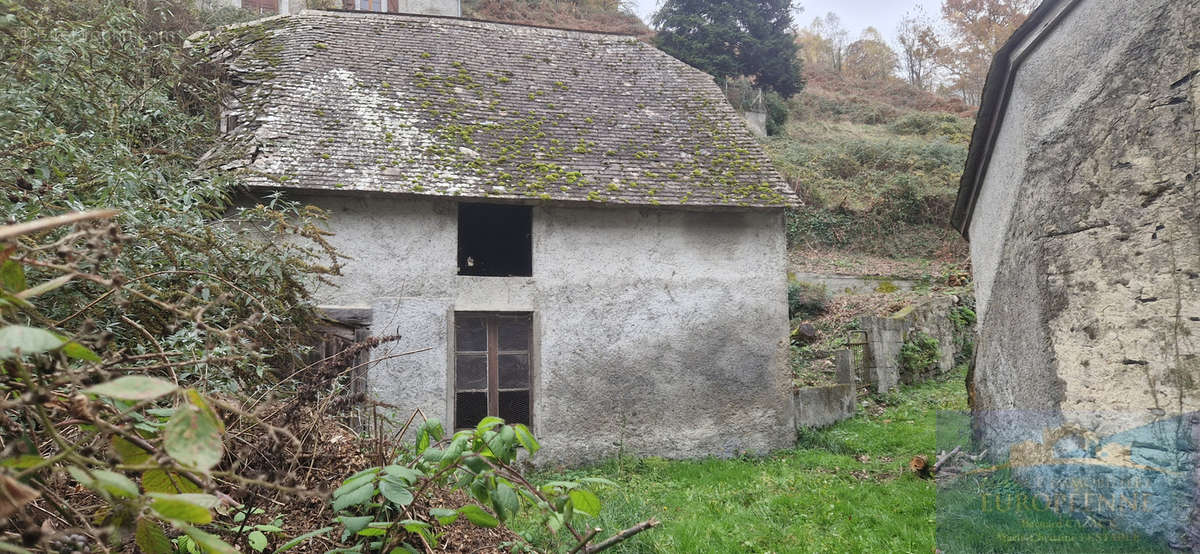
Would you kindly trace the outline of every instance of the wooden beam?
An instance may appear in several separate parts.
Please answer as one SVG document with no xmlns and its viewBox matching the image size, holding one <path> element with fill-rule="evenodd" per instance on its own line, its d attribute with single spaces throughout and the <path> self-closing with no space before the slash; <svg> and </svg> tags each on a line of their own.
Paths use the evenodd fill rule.
<svg viewBox="0 0 1200 554">
<path fill-rule="evenodd" d="M 318 306 L 318 312 L 326 319 L 345 325 L 352 327 L 367 327 L 372 323 L 373 317 L 373 311 L 371 308 L 357 307 L 333 306 Z"/>
</svg>

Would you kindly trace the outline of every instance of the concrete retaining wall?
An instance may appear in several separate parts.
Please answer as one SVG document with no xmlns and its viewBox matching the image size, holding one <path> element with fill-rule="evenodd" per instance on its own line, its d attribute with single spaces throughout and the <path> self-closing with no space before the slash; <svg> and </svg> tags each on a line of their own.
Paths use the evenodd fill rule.
<svg viewBox="0 0 1200 554">
<path fill-rule="evenodd" d="M 796 273 L 791 276 L 795 281 L 823 285 L 831 296 L 867 294 L 880 292 L 907 291 L 912 290 L 917 282 L 910 280 L 877 278 L 847 275 L 815 273 Z"/>
<path fill-rule="evenodd" d="M 796 412 L 796 428 L 823 427 L 853 417 L 856 410 L 856 391 L 854 385 L 846 383 L 833 385 L 803 388 L 796 391 L 794 397 Z"/>
</svg>

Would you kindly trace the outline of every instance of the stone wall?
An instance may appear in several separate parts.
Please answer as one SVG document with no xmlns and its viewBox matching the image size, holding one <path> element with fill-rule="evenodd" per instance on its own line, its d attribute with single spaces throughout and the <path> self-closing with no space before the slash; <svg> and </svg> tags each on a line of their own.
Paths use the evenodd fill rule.
<svg viewBox="0 0 1200 554">
<path fill-rule="evenodd" d="M 448 422 L 453 414 L 451 333 L 455 311 L 521 311 L 534 313 L 533 430 L 544 446 L 535 462 L 580 464 L 623 453 L 669 457 L 732 456 L 743 452 L 762 453 L 794 445 L 792 394 L 785 363 L 788 345 L 785 256 L 782 210 L 689 211 L 663 208 L 537 206 L 533 213 L 533 277 L 470 277 L 457 275 L 457 213 L 454 201 L 382 197 L 318 196 L 298 198 L 329 210 L 333 244 L 350 257 L 336 288 L 324 287 L 315 292 L 323 304 L 372 308 L 372 334 L 400 334 L 403 339 L 374 349 L 373 358 L 414 352 L 378 363 L 369 370 L 369 387 L 378 399 L 408 411 L 419 408 Z"/>
<path fill-rule="evenodd" d="M 1051 492 L 1073 475 L 1074 467 L 1151 467 L 1150 457 L 1175 459 L 1163 469 L 1190 474 L 1195 468 L 1194 447 L 1184 439 L 1200 403 L 1200 247 L 1200 124 L 1200 44 L 1194 22 L 1200 19 L 1200 0 L 1094 1 L 1061 4 L 1073 7 L 1019 68 L 970 229 L 980 308 L 979 350 L 973 379 L 975 427 L 982 444 L 1011 463 L 1041 469 L 1021 472 L 1029 485 Z M 1107 514 L 1119 527 L 1152 533 L 1182 548 L 1200 548 L 1200 541 L 1189 540 L 1188 510 L 1196 510 L 1196 498 L 1164 495 L 1157 484 L 1148 487 L 1156 513 L 1173 514 L 1170 522 L 1127 511 Z M 1092 437 L 1087 448 L 1065 449 L 1050 439 L 1066 428 Z M 1098 486 L 1110 487 L 1114 473 L 1096 470 Z M 1139 429 L 1160 430 L 1135 440 L 1122 438 Z"/>
<path fill-rule="evenodd" d="M 953 369 L 960 345 L 960 333 L 973 333 L 973 329 L 957 328 L 951 317 L 953 309 L 963 303 L 960 297 L 939 295 L 930 297 L 893 315 L 885 317 L 865 317 L 860 320 L 862 328 L 866 333 L 868 343 L 865 349 L 862 377 L 876 392 L 886 392 L 901 384 L 910 384 L 939 376 Z M 936 366 L 924 372 L 914 373 L 902 365 L 901 350 L 905 342 L 913 337 L 915 333 L 922 333 L 937 340 L 939 355 Z"/>
</svg>

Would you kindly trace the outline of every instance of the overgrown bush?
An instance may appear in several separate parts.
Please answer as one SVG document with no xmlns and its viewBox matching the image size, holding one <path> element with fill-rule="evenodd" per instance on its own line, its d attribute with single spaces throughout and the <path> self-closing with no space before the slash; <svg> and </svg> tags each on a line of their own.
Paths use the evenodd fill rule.
<svg viewBox="0 0 1200 554">
<path fill-rule="evenodd" d="M 789 107 L 787 101 L 781 96 L 773 91 L 770 91 L 764 94 L 764 98 L 767 116 L 766 125 L 766 130 L 768 135 L 778 135 L 784 130 L 789 114 Z"/>
<path fill-rule="evenodd" d="M 113 334 L 115 346 L 140 354 L 159 350 L 184 359 L 211 357 L 203 368 L 182 367 L 175 373 L 184 382 L 233 391 L 255 387 L 273 368 L 287 366 L 299 360 L 296 345 L 312 315 L 305 283 L 337 269 L 337 259 L 324 240 L 320 212 L 280 200 L 267 207 L 234 208 L 237 176 L 213 169 L 218 160 L 199 161 L 217 140 L 215 111 L 221 91 L 219 81 L 181 53 L 182 39 L 211 19 L 232 20 L 239 12 L 202 13 L 183 0 L 120 1 L 116 0 L 56 0 L 19 2 L 0 0 L 8 19 L 0 38 L 0 182 L 7 183 L 0 212 L 8 221 L 25 221 L 91 207 L 119 209 L 115 221 L 127 244 L 92 270 L 128 283 L 119 303 L 100 303 L 75 313 L 101 290 L 90 283 L 53 291 L 42 306 L 51 319 L 88 318 Z M 170 324 L 144 295 L 172 302 L 193 298 L 224 300 L 221 306 L 203 314 L 213 324 L 229 324 L 256 312 L 263 320 L 249 328 L 246 339 L 219 350 L 203 327 L 183 319 Z M 50 266 L 33 266 L 30 277 L 40 277 Z M 275 240 L 281 232 L 297 240 Z"/>
<path fill-rule="evenodd" d="M 480 527 L 494 528 L 526 511 L 554 533 L 565 529 L 575 540 L 572 552 L 595 553 L 659 523 L 653 518 L 592 545 L 597 533 L 582 533 L 576 528 L 584 518 L 598 517 L 602 502 L 588 487 L 617 485 L 600 477 L 550 481 L 537 487 L 515 468 L 520 450 L 532 455 L 541 447 L 525 425 L 507 425 L 498 417 L 485 417 L 475 429 L 461 430 L 448 437 L 437 419 L 426 420 L 418 427 L 412 449 L 405 448 L 389 465 L 367 468 L 346 479 L 332 495 L 335 522 L 343 528 L 339 541 L 351 551 L 392 552 L 430 551 L 439 548 L 443 532 L 439 528 L 462 518 Z M 449 508 L 426 494 L 430 489 L 462 491 L 479 503 Z M 337 526 L 321 530 L 327 533 Z"/>
<path fill-rule="evenodd" d="M 789 318 L 793 319 L 799 317 L 813 317 L 825 313 L 829 299 L 829 295 L 824 285 L 795 281 L 790 281 L 788 285 L 788 296 Z"/>
<path fill-rule="evenodd" d="M 246 15 L 237 11 L 203 12 L 182 0 L 66 0 L 26 1 L 0 0 L 0 197 L 0 214 L 15 225 L 0 230 L 0 397 L 1 481 L 20 496 L 1 503 L 3 546 L 17 540 L 37 548 L 108 551 L 133 547 L 154 554 L 192 547 L 231 553 L 233 543 L 253 548 L 242 531 L 218 539 L 215 519 L 233 515 L 239 503 L 270 491 L 302 494 L 292 469 L 300 440 L 287 429 L 269 424 L 262 409 L 302 384 L 285 378 L 300 367 L 315 315 L 308 301 L 307 284 L 337 271 L 338 257 L 324 240 L 320 212 L 276 198 L 267 206 L 235 207 L 238 176 L 213 169 L 221 160 L 204 159 L 217 137 L 214 114 L 221 82 L 181 54 L 182 38 L 212 21 L 227 22 Z M 329 390 L 332 381 L 306 374 L 307 386 Z M 97 214 L 54 218 L 90 208 L 115 209 Z"/>
<path fill-rule="evenodd" d="M 931 112 L 909 112 L 891 123 L 888 128 L 893 133 L 905 135 L 934 135 L 944 137 L 956 141 L 968 140 L 971 127 L 971 120 L 947 113 Z"/>
<path fill-rule="evenodd" d="M 968 294 L 968 301 L 972 305 L 962 305 L 953 307 L 948 315 L 953 325 L 956 344 L 956 352 L 954 362 L 956 366 L 971 362 L 974 355 L 976 314 L 973 309 L 973 297 Z"/>
<path fill-rule="evenodd" d="M 926 375 L 935 370 L 941 355 L 938 340 L 920 331 L 916 331 L 909 334 L 901 348 L 900 355 L 901 370 L 903 375 L 913 377 Z"/>
</svg>

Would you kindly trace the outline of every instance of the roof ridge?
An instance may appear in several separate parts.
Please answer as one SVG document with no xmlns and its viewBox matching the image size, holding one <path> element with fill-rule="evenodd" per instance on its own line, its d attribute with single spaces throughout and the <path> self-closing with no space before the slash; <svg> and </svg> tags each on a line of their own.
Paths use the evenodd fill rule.
<svg viewBox="0 0 1200 554">
<path fill-rule="evenodd" d="M 611 31 L 602 31 L 534 24 L 526 24 L 496 21 L 457 16 L 392 12 L 376 12 L 357 10 L 333 9 L 314 9 L 306 8 L 294 15 L 319 14 L 328 14 L 341 16 L 362 17 L 377 17 L 382 18 L 393 17 L 419 19 L 432 19 L 466 23 L 481 24 L 485 26 L 512 27 L 566 32 L 607 37 L 617 37 L 638 40 L 637 35 Z"/>
</svg>

